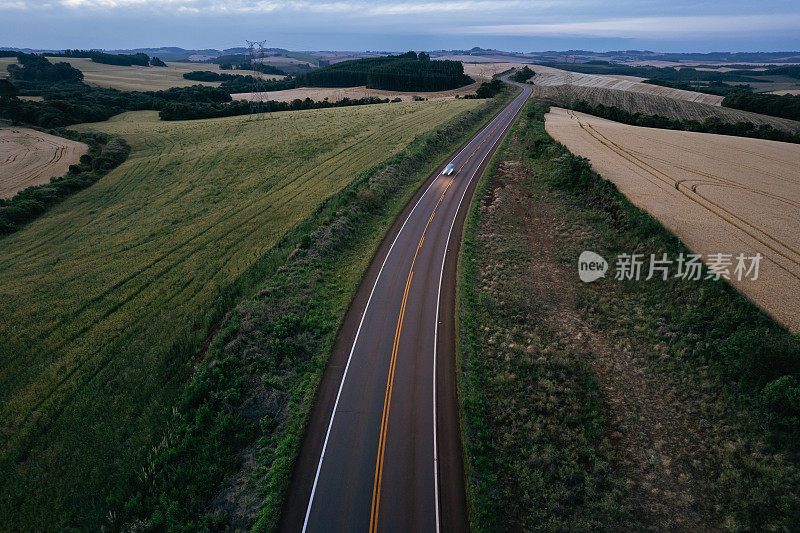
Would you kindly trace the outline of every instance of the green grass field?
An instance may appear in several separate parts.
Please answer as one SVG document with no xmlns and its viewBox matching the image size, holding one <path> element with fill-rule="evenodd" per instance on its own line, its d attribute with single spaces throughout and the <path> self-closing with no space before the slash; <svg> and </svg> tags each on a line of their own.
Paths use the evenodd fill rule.
<svg viewBox="0 0 800 533">
<path fill-rule="evenodd" d="M 240 117 L 184 122 L 160 123 L 155 112 L 126 113 L 104 123 L 78 126 L 124 136 L 134 149 L 129 159 L 97 184 L 67 200 L 19 232 L 0 240 L 0 387 L 0 437 L 4 446 L 0 460 L 0 523 L 45 528 L 91 523 L 125 499 L 125 492 L 139 474 L 136 470 L 161 434 L 181 385 L 191 374 L 193 360 L 213 322 L 253 286 L 237 280 L 288 231 L 359 174 L 401 150 L 419 134 L 480 103 L 476 101 L 443 101 L 390 104 L 276 114 L 259 122 Z"/>
</svg>

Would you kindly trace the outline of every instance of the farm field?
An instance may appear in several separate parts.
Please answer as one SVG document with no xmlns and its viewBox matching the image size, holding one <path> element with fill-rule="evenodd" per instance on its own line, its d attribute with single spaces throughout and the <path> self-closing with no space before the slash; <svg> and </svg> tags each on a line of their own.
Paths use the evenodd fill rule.
<svg viewBox="0 0 800 533">
<path fill-rule="evenodd" d="M 7 66 L 11 64 L 16 64 L 17 62 L 15 57 L 2 57 L 0 60 L 0 78 L 6 78 L 10 75 L 7 70 Z"/>
<path fill-rule="evenodd" d="M 593 105 L 615 106 L 632 113 L 655 114 L 667 117 L 672 120 L 696 120 L 701 122 L 710 117 L 715 117 L 724 122 L 735 123 L 740 121 L 768 125 L 778 129 L 792 133 L 800 133 L 800 122 L 736 109 L 693 102 L 662 96 L 596 87 L 557 85 L 559 86 L 535 86 L 533 96 L 540 99 L 548 100 L 565 105 L 575 101 L 584 100 Z"/>
<path fill-rule="evenodd" d="M 241 276 L 290 229 L 356 176 L 399 151 L 420 134 L 481 102 L 471 100 L 388 104 L 274 114 L 259 122 L 242 117 L 167 123 L 158 121 L 157 112 L 128 112 L 109 121 L 75 127 L 122 135 L 134 149 L 128 160 L 97 183 L 60 204 L 22 230 L 0 241 L 0 368 L 1 472 L 0 523 L 23 522 L 34 528 L 56 528 L 72 524 L 95 523 L 124 496 L 146 454 L 161 436 L 179 385 L 191 372 L 191 363 L 214 320 L 213 310 L 225 311 L 220 295 L 229 299 L 250 287 L 236 285 Z"/>
<path fill-rule="evenodd" d="M 589 158 L 594 169 L 602 176 L 610 180 L 636 205 L 653 215 L 692 250 L 707 259 L 708 254 L 743 254 L 750 256 L 760 253 L 764 258 L 757 281 L 731 279 L 732 284 L 771 316 L 794 332 L 800 331 L 800 316 L 796 312 L 800 297 L 800 146 L 781 142 L 697 133 L 634 127 L 559 108 L 552 108 L 546 119 L 546 132 L 577 155 Z"/>
<path fill-rule="evenodd" d="M 0 128 L 0 198 L 8 198 L 28 186 L 48 183 L 51 177 L 59 177 L 65 175 L 70 165 L 78 163 L 81 155 L 88 151 L 88 146 L 82 143 L 26 128 L 16 127 Z"/>
<path fill-rule="evenodd" d="M 456 94 L 462 96 L 469 94 L 473 94 L 481 83 L 477 82 L 457 89 L 433 92 L 407 92 L 370 89 L 364 86 L 344 88 L 331 88 L 307 87 L 262 93 L 240 93 L 232 94 L 233 100 L 251 100 L 256 98 L 260 95 L 265 100 L 283 101 L 287 102 L 297 99 L 309 98 L 316 101 L 327 99 L 331 101 L 339 101 L 345 98 L 356 99 L 368 97 L 387 98 L 391 99 L 398 98 L 405 102 L 412 101 L 414 96 L 418 96 L 432 100 L 455 99 Z"/>
<path fill-rule="evenodd" d="M 67 62 L 84 73 L 84 82 L 92 85 L 128 91 L 153 91 L 167 89 L 174 87 L 185 87 L 198 84 L 213 86 L 219 86 L 219 82 L 201 82 L 183 79 L 182 74 L 193 71 L 204 71 L 221 72 L 232 74 L 252 75 L 251 71 L 228 70 L 221 71 L 218 64 L 185 62 L 166 62 L 167 67 L 120 66 L 93 62 L 90 58 L 79 58 L 47 57 L 52 62 Z M 280 79 L 284 76 L 266 75 L 266 79 Z"/>
<path fill-rule="evenodd" d="M 642 83 L 645 79 L 632 76 L 587 74 L 572 72 L 545 66 L 533 65 L 532 68 L 536 74 L 533 79 L 535 85 L 544 86 L 573 85 L 583 87 L 594 87 L 642 93 L 667 97 L 682 100 L 719 106 L 723 100 L 722 96 L 708 94 Z"/>
</svg>

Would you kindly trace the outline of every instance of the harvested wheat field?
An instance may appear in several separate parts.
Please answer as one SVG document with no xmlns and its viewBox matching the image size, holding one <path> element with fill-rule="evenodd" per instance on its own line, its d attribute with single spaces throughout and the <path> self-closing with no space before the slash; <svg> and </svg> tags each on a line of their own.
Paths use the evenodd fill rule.
<svg viewBox="0 0 800 533">
<path fill-rule="evenodd" d="M 82 143 L 51 135 L 30 129 L 17 127 L 0 128 L 0 198 L 6 198 L 29 186 L 48 183 L 51 177 L 59 177 L 65 175 L 70 165 L 78 163 L 81 155 L 88 151 L 88 146 Z"/>
<path fill-rule="evenodd" d="M 726 123 L 748 122 L 760 125 L 768 125 L 774 128 L 792 133 L 800 133 L 800 122 L 793 120 L 765 115 L 736 109 L 682 100 L 663 96 L 596 87 L 585 87 L 558 85 L 556 86 L 534 86 L 533 97 L 567 106 L 572 102 L 583 100 L 592 105 L 616 106 L 631 113 L 655 114 L 667 117 L 672 120 L 696 120 L 702 122 L 708 118 L 715 117 Z"/>
<path fill-rule="evenodd" d="M 732 284 L 769 314 L 794 332 L 800 331 L 800 154 L 800 145 L 773 141 L 690 132 L 634 127 L 555 107 L 546 116 L 546 131 L 575 154 L 589 158 L 594 169 L 602 176 L 612 181 L 633 203 L 649 212 L 685 243 L 689 249 L 706 259 L 708 254 L 763 255 L 758 279 L 731 280 Z M 618 253 L 633 253 L 621 249 Z"/>
<path fill-rule="evenodd" d="M 663 96 L 676 99 L 719 106 L 724 98 L 720 96 L 642 83 L 646 79 L 632 76 L 586 74 L 567 71 L 550 67 L 535 65 L 532 68 L 536 74 L 533 79 L 534 83 L 541 86 L 572 85 L 576 86 L 604 88 Z"/>
</svg>

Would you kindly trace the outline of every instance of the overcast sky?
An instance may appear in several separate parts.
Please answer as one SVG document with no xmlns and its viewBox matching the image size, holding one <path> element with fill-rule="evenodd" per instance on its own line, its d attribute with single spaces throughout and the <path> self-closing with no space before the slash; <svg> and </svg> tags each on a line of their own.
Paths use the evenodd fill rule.
<svg viewBox="0 0 800 533">
<path fill-rule="evenodd" d="M 789 51 L 800 50 L 800 0 L 763 1 L 736 0 L 700 2 L 683 0 L 631 1 L 471 0 L 325 1 L 321 2 L 261 0 L 0 0 L 0 46 L 43 48 L 128 48 L 170 46 L 189 48 L 226 48 L 244 45 L 244 39 L 267 40 L 269 46 L 298 50 L 362 50 L 453 49 L 479 47 L 519 51 L 582 49 L 596 50 L 647 49 L 658 51 Z"/>
</svg>

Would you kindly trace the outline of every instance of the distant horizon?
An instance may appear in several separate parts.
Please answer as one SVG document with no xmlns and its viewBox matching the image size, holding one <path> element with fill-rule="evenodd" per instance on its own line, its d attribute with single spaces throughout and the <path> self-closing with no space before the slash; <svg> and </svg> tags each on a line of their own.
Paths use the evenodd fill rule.
<svg viewBox="0 0 800 533">
<path fill-rule="evenodd" d="M 47 49 L 84 48 L 117 49 L 141 48 L 143 42 L 172 42 L 185 49 L 240 47 L 246 39 L 267 39 L 270 46 L 292 50 L 399 51 L 411 49 L 428 50 L 483 48 L 503 50 L 540 51 L 580 49 L 588 51 L 629 50 L 656 50 L 666 53 L 707 53 L 720 51 L 769 52 L 800 49 L 800 5 L 794 0 L 772 0 L 757 3 L 747 0 L 713 0 L 699 4 L 688 0 L 676 0 L 668 4 L 637 0 L 619 0 L 613 3 L 597 0 L 327 0 L 316 2 L 303 0 L 0 0 L 0 32 L 4 46 Z"/>
<path fill-rule="evenodd" d="M 267 43 L 265 47 L 271 49 L 279 49 L 291 52 L 324 52 L 385 53 L 390 54 L 407 52 L 408 50 L 430 52 L 469 52 L 477 48 L 484 51 L 492 51 L 513 54 L 567 53 L 568 52 L 579 53 L 583 52 L 596 54 L 629 53 L 633 52 L 659 54 L 695 54 L 702 55 L 725 54 L 774 54 L 778 53 L 793 54 L 800 54 L 800 47 L 794 50 L 790 49 L 754 50 L 719 50 L 701 51 L 697 50 L 681 51 L 636 48 L 620 49 L 590 49 L 584 48 L 525 50 L 516 50 L 497 48 L 489 48 L 477 46 L 466 48 L 437 48 L 403 47 L 395 49 L 316 48 L 291 48 Z M 80 46 L 59 46 L 45 47 L 0 45 L 0 50 L 11 51 L 26 51 L 38 52 L 74 50 L 122 51 L 155 50 L 177 49 L 187 51 L 214 51 L 221 52 L 237 49 L 246 48 L 246 43 L 228 46 L 215 46 L 191 47 L 175 45 L 118 47 Z"/>
</svg>

